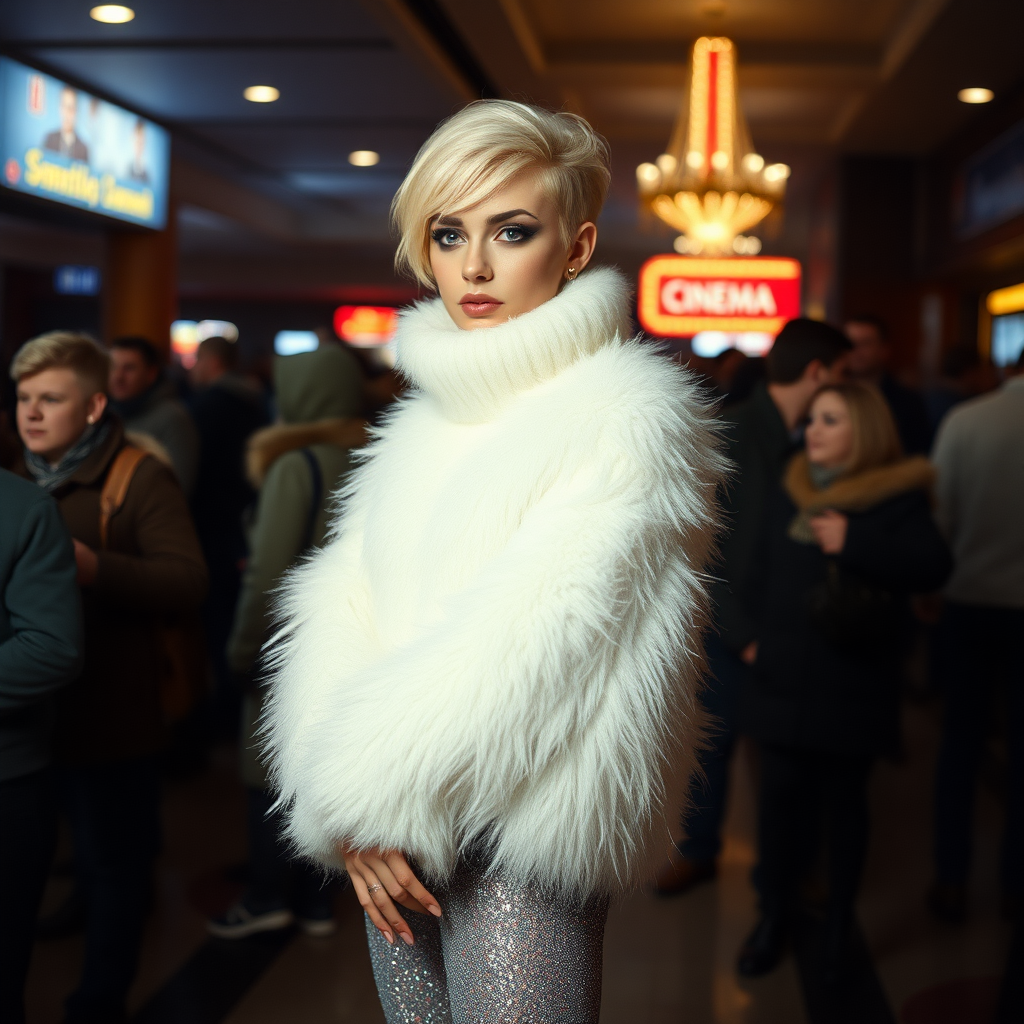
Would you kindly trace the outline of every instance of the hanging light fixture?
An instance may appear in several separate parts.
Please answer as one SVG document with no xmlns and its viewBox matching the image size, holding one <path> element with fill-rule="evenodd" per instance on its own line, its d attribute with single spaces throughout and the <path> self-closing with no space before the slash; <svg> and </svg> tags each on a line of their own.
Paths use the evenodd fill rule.
<svg viewBox="0 0 1024 1024">
<path fill-rule="evenodd" d="M 701 37 L 693 46 L 689 94 L 681 109 L 668 149 L 653 163 L 642 163 L 636 170 L 641 199 L 661 220 L 682 233 L 675 246 L 677 251 L 712 254 L 752 251 L 756 239 L 744 239 L 739 236 L 763 220 L 782 199 L 790 169 L 786 164 L 767 164 L 753 149 L 743 114 L 737 102 L 735 45 L 725 37 Z"/>
</svg>

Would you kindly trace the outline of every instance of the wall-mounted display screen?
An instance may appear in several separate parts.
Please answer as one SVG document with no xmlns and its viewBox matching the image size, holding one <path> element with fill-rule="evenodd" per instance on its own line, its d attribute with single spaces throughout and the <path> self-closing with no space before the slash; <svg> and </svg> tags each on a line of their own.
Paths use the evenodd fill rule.
<svg viewBox="0 0 1024 1024">
<path fill-rule="evenodd" d="M 166 222 L 170 145 L 168 131 L 142 117 L 10 59 L 0 57 L 0 184 L 10 189 L 148 227 L 162 228 Z"/>
<path fill-rule="evenodd" d="M 954 195 L 955 212 L 958 219 L 958 232 L 961 237 L 969 237 L 1024 213 L 1024 121 L 1021 121 L 994 141 L 968 162 L 956 179 Z"/>
<path fill-rule="evenodd" d="M 276 333 L 274 341 L 274 350 L 277 355 L 284 356 L 313 351 L 319 347 L 319 337 L 315 331 L 305 330 L 281 330 Z"/>
<path fill-rule="evenodd" d="M 985 332 L 979 332 L 983 353 L 987 347 L 992 361 L 997 367 L 1015 366 L 1024 351 L 1024 282 L 1015 285 L 999 289 L 988 294 L 985 300 L 985 310 L 990 317 L 989 330 L 986 340 Z"/>
</svg>

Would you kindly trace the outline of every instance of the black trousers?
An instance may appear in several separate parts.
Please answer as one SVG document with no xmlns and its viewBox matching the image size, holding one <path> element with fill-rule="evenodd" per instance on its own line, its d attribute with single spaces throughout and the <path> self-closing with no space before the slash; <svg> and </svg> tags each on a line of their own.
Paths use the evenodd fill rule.
<svg viewBox="0 0 1024 1024">
<path fill-rule="evenodd" d="M 940 648 L 945 704 L 942 741 L 936 773 L 934 853 L 939 881 L 964 885 L 968 878 L 972 856 L 974 808 L 979 769 L 991 723 L 993 705 L 1000 690 L 1006 693 L 1007 738 L 1006 821 L 1003 839 L 1001 875 L 1005 894 L 1019 897 L 1024 889 L 1024 645 L 1024 610 L 966 605 L 949 602 L 942 622 Z"/>
<path fill-rule="evenodd" d="M 725 646 L 715 633 L 708 635 L 706 646 L 709 671 L 706 687 L 701 694 L 702 704 L 712 719 L 706 746 L 699 755 L 700 772 L 691 781 L 692 804 L 682 820 L 684 839 L 679 845 L 680 854 L 689 860 L 711 862 L 718 857 L 722 844 L 721 834 L 729 783 L 729 768 L 737 734 L 739 696 L 749 671 L 739 657 Z"/>
<path fill-rule="evenodd" d="M 827 914 L 829 929 L 838 941 L 844 938 L 851 921 L 865 861 L 869 827 L 867 788 L 873 758 L 829 753 L 765 744 L 761 748 L 761 771 L 758 818 L 760 860 L 755 872 L 764 916 L 783 918 L 793 909 L 802 875 L 813 861 L 819 836 L 824 838 L 829 892 Z"/>
<path fill-rule="evenodd" d="M 21 1024 L 24 1020 L 24 988 L 32 951 L 35 923 L 53 853 L 56 831 L 56 813 L 52 778 L 50 771 L 42 771 L 0 782 L 0 1023 L 5 1024 Z"/>
<path fill-rule="evenodd" d="M 63 771 L 64 795 L 71 825 L 76 871 L 87 910 L 84 965 L 80 985 L 67 1001 L 67 1024 L 108 1024 L 124 1018 L 125 999 L 136 974 L 145 923 L 152 903 L 153 867 L 160 843 L 159 808 L 160 787 L 156 757 L 146 757 L 91 766 L 68 768 Z"/>
</svg>

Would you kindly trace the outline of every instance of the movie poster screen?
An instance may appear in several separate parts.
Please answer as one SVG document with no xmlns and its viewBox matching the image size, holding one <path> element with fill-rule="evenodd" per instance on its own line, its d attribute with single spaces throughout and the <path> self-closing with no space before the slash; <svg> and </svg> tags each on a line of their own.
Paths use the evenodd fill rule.
<svg viewBox="0 0 1024 1024">
<path fill-rule="evenodd" d="M 3 171 L 0 180 L 7 188 L 148 227 L 163 228 L 166 219 L 170 140 L 167 131 L 150 121 L 52 77 L 7 58 L 0 58 L 0 149 Z"/>
</svg>

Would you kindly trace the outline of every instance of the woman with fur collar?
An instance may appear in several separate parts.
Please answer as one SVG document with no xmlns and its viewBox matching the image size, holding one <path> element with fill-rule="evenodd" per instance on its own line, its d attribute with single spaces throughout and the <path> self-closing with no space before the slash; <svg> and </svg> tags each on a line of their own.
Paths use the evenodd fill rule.
<svg viewBox="0 0 1024 1024">
<path fill-rule="evenodd" d="M 707 404 L 683 369 L 630 338 L 627 285 L 613 270 L 588 270 L 609 175 L 606 145 L 581 118 L 506 101 L 479 101 L 445 122 L 427 141 L 395 198 L 393 210 L 401 235 L 397 262 L 439 295 L 403 313 L 397 335 L 398 367 L 414 388 L 386 423 L 345 488 L 329 546 L 294 573 L 284 592 L 266 733 L 272 771 L 297 849 L 327 865 L 345 866 L 365 912 L 375 974 L 387 1020 L 595 1022 L 598 1014 L 604 920 L 610 894 L 644 877 L 652 856 L 663 855 L 697 740 L 707 564 L 715 532 L 715 490 L 724 469 Z"/>
<path fill-rule="evenodd" d="M 739 970 L 748 977 L 763 974 L 779 961 L 798 885 L 797 870 L 813 861 L 803 848 L 821 817 L 828 851 L 827 970 L 835 981 L 841 975 L 868 836 L 866 789 L 872 762 L 897 736 L 899 639 L 907 616 L 909 594 L 938 590 L 952 569 L 951 556 L 931 516 L 929 501 L 935 473 L 926 457 L 903 458 L 894 420 L 881 393 L 869 384 L 849 383 L 824 386 L 812 400 L 805 450 L 790 461 L 770 515 L 766 582 L 756 659 L 750 685 L 741 698 L 741 724 L 761 745 L 758 882 L 763 917 L 740 953 Z"/>
</svg>

